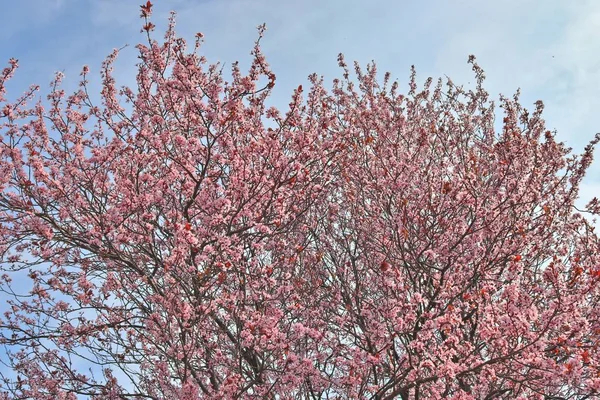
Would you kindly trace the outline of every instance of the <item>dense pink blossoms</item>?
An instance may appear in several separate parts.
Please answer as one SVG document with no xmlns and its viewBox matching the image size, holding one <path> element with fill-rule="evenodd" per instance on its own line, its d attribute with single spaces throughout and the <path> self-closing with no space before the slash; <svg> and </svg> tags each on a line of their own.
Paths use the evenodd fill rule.
<svg viewBox="0 0 600 400">
<path fill-rule="evenodd" d="M 200 34 L 191 55 L 173 29 L 173 20 L 162 45 L 151 39 L 150 2 L 141 9 L 149 44 L 138 46 L 141 58 L 136 89 L 117 88 L 110 72 L 116 53 L 103 64 L 101 105 L 88 97 L 85 67 L 80 91 L 68 97 L 60 88 L 60 75 L 45 105 L 34 101 L 35 88 L 13 103 L 5 99 L 5 84 L 18 66 L 15 60 L 0 74 L 0 239 L 3 299 L 10 298 L 0 319 L 0 341 L 6 350 L 2 399 L 327 399 L 576 399 L 593 398 L 600 390 L 600 251 L 594 228 L 574 208 L 578 187 L 591 160 L 596 139 L 576 158 L 544 126 L 541 101 L 530 114 L 520 106 L 517 96 L 500 100 L 504 113 L 500 132 L 494 128 L 495 110 L 482 86 L 483 72 L 471 58 L 478 85 L 469 92 L 449 82 L 417 88 L 413 71 L 407 96 L 387 76 L 378 84 L 374 64 L 352 76 L 340 55 L 343 76 L 328 92 L 316 75 L 310 77 L 311 88 L 298 87 L 286 112 L 264 105 L 276 80 L 256 42 L 250 71 L 244 75 L 234 64 L 231 81 L 226 83 L 218 65 L 208 65 L 198 53 Z M 587 211 L 598 214 L 600 207 L 594 200 Z"/>
</svg>

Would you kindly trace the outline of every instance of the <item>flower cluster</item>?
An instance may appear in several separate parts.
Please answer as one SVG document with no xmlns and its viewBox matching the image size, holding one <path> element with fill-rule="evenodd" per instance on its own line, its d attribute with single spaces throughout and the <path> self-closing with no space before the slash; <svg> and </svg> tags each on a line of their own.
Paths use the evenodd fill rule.
<svg viewBox="0 0 600 400">
<path fill-rule="evenodd" d="M 140 7 L 148 43 L 139 45 L 140 59 L 136 88 L 117 87 L 111 71 L 118 52 L 111 54 L 102 66 L 101 104 L 95 105 L 88 93 L 86 65 L 79 91 L 66 96 L 58 75 L 46 105 L 32 103 L 36 87 L 12 103 L 5 98 L 5 83 L 18 67 L 15 59 L 0 75 L 0 267 L 3 271 L 0 288 L 9 299 L 0 323 L 0 343 L 8 348 L 7 361 L 14 374 L 1 382 L 2 399 L 151 398 L 157 399 L 240 398 L 512 399 L 591 398 L 600 391 L 600 258 L 598 238 L 589 222 L 574 210 L 578 186 L 592 160 L 596 137 L 578 158 L 545 129 L 540 101 L 530 113 L 520 105 L 518 97 L 499 99 L 504 115 L 501 130 L 495 128 L 496 109 L 483 88 L 484 75 L 474 58 L 469 58 L 478 84 L 468 91 L 449 82 L 428 80 L 419 90 L 413 68 L 408 94 L 401 94 L 388 74 L 379 82 L 375 65 L 356 66 L 354 79 L 342 55 L 338 59 L 344 75 L 328 91 L 317 74 L 295 90 L 287 111 L 265 106 L 276 80 L 258 43 L 266 28 L 261 25 L 250 68 L 246 75 L 234 63 L 229 81 L 199 53 L 202 35 L 198 34 L 191 53 L 176 35 L 172 16 L 163 44 L 152 39 L 151 1 Z M 13 278 L 31 282 L 29 293 L 17 293 Z M 587 211 L 600 213 L 596 199 Z"/>
</svg>

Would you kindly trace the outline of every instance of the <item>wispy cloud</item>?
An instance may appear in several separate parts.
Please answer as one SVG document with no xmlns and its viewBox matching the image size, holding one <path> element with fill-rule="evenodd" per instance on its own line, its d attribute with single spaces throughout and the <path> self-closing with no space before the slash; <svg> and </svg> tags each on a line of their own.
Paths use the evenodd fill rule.
<svg viewBox="0 0 600 400">
<path fill-rule="evenodd" d="M 250 62 L 249 52 L 256 35 L 255 26 L 267 22 L 268 31 L 263 43 L 264 50 L 278 78 L 273 102 L 286 106 L 292 88 L 305 81 L 308 74 L 316 72 L 330 79 L 339 75 L 336 60 L 337 52 L 344 52 L 348 59 L 365 63 L 375 59 L 382 71 L 390 70 L 401 83 L 405 83 L 410 65 L 415 64 L 421 81 L 428 76 L 451 76 L 456 83 L 468 83 L 473 76 L 466 62 L 468 54 L 475 54 L 488 76 L 487 87 L 494 97 L 500 92 L 510 95 L 520 86 L 524 103 L 530 105 L 537 99 L 545 100 L 548 126 L 557 129 L 559 137 L 577 150 L 581 149 L 600 127 L 598 115 L 600 80 L 600 3 L 594 0 L 567 2 L 556 0 L 508 0 L 500 2 L 483 2 L 476 0 L 405 2 L 390 0 L 309 0 L 297 1 L 253 0 L 174 0 L 169 2 L 155 1 L 154 22 L 163 30 L 170 8 L 178 11 L 178 31 L 191 39 L 198 30 L 206 34 L 206 44 L 203 50 L 210 60 L 230 63 L 239 59 L 243 67 Z M 0 59 L 17 56 L 23 66 L 18 82 L 22 89 L 30 82 L 46 83 L 55 70 L 65 70 L 68 76 L 77 73 L 84 62 L 95 69 L 112 48 L 141 41 L 138 2 L 117 0 L 75 1 L 22 0 L 4 4 L 0 29 Z M 123 52 L 116 73 L 122 83 L 133 83 L 136 52 L 132 46 Z M 600 181 L 600 163 L 596 163 L 586 181 Z"/>
</svg>

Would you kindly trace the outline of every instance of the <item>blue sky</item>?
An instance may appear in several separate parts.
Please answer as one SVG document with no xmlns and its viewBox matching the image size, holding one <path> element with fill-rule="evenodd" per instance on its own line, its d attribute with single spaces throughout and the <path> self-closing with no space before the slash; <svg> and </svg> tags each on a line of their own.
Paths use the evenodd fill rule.
<svg viewBox="0 0 600 400">
<path fill-rule="evenodd" d="M 250 62 L 249 53 L 256 37 L 256 26 L 265 22 L 269 28 L 262 42 L 264 52 L 278 78 L 273 101 L 282 108 L 288 104 L 292 89 L 307 82 L 306 77 L 313 72 L 324 75 L 327 82 L 341 75 L 336 61 L 338 52 L 343 52 L 349 62 L 356 60 L 363 64 L 375 59 L 380 72 L 389 71 L 406 87 L 410 65 L 415 64 L 420 83 L 428 77 L 449 76 L 458 84 L 471 82 L 473 75 L 466 61 L 469 54 L 475 54 L 487 77 L 486 89 L 497 99 L 499 92 L 510 96 L 520 86 L 524 105 L 531 109 L 535 100 L 542 99 L 546 105 L 545 117 L 549 128 L 557 130 L 559 138 L 579 152 L 600 128 L 600 2 L 596 0 L 504 0 L 500 1 L 458 0 L 446 1 L 368 0 L 155 0 L 153 21 L 161 32 L 171 9 L 178 12 L 178 33 L 191 40 L 198 31 L 205 33 L 204 53 L 211 62 L 220 61 L 228 65 L 239 59 L 243 67 Z M 0 17 L 0 67 L 4 66 L 10 57 L 18 58 L 21 66 L 9 89 L 9 97 L 14 98 L 34 82 L 42 85 L 43 93 L 47 93 L 49 83 L 56 71 L 64 71 L 66 88 L 75 88 L 82 65 L 87 64 L 97 79 L 101 61 L 114 49 L 129 45 L 121 53 L 115 74 L 120 84 L 134 84 L 137 52 L 133 46 L 145 38 L 140 33 L 139 0 L 7 0 L 2 2 Z M 600 160 L 596 160 L 581 190 L 583 201 L 600 194 Z"/>
</svg>

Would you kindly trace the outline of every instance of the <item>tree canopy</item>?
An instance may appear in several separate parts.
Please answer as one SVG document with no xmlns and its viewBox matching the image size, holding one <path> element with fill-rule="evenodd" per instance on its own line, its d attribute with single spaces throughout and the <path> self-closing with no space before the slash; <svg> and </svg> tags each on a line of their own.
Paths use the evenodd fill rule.
<svg viewBox="0 0 600 400">
<path fill-rule="evenodd" d="M 477 80 L 469 91 L 447 79 L 418 86 L 413 68 L 408 93 L 402 94 L 388 73 L 378 79 L 376 64 L 350 69 L 340 54 L 341 76 L 328 91 L 319 75 L 310 75 L 310 88 L 297 87 L 286 110 L 266 106 L 276 80 L 260 48 L 261 26 L 247 74 L 234 63 L 229 82 L 218 64 L 209 64 L 200 51 L 203 36 L 198 33 L 192 50 L 176 35 L 173 16 L 163 42 L 154 39 L 150 1 L 140 8 L 148 43 L 139 45 L 137 88 L 117 87 L 111 70 L 118 53 L 112 53 L 101 67 L 102 89 L 99 105 L 88 92 L 89 69 L 84 66 L 79 90 L 67 96 L 58 75 L 46 102 L 37 101 L 35 87 L 13 102 L 7 99 L 5 85 L 17 68 L 16 59 L 0 74 L 0 233 L 1 289 L 8 306 L 0 321 L 0 341 L 6 350 L 1 399 L 196 399 L 200 398 L 315 399 L 337 398 L 402 399 L 592 399 L 600 389 L 600 260 L 598 236 L 582 212 L 598 215 L 600 208 L 595 198 L 583 212 L 574 208 L 579 186 L 591 161 L 598 136 L 577 157 L 545 127 L 540 101 L 530 113 L 520 104 L 518 95 L 499 98 L 500 114 L 484 88 L 484 73 L 472 56 L 469 60 Z M 17 291 L 25 280 L 31 285 L 24 294 Z"/>
</svg>

